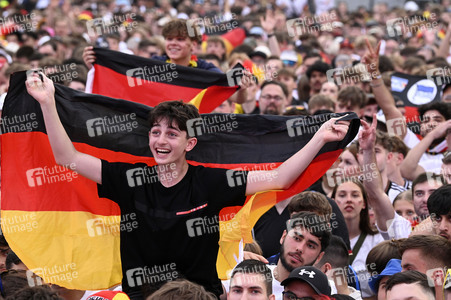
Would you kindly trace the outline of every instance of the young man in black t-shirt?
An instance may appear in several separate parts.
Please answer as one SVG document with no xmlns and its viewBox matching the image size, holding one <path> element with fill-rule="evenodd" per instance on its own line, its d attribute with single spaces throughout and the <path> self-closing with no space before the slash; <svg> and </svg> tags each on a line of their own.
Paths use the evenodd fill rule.
<svg viewBox="0 0 451 300">
<path fill-rule="evenodd" d="M 166 281 L 183 277 L 202 285 L 208 290 L 218 295 L 222 294 L 221 284 L 216 271 L 216 261 L 219 241 L 218 218 L 219 211 L 224 207 L 244 204 L 245 196 L 273 189 L 287 189 L 305 169 L 324 145 L 329 142 L 342 140 L 347 133 L 349 122 L 332 119 L 324 124 L 305 146 L 276 169 L 271 171 L 253 171 L 246 173 L 246 184 L 233 186 L 229 186 L 225 169 L 220 169 L 189 165 L 186 160 L 186 154 L 196 146 L 197 139 L 188 135 L 187 121 L 201 117 L 194 106 L 175 101 L 164 102 L 153 109 L 150 116 L 149 146 L 157 166 L 152 168 L 144 164 L 111 163 L 77 151 L 72 144 L 59 119 L 55 104 L 53 82 L 44 75 L 42 83 L 38 75 L 27 79 L 26 85 L 29 94 L 40 103 L 44 118 L 47 132 L 55 159 L 58 164 L 75 166 L 75 171 L 98 184 L 99 196 L 108 198 L 119 204 L 121 211 L 121 225 L 129 220 L 126 216 L 132 216 L 137 223 L 136 230 L 121 230 L 121 253 L 123 277 L 123 289 L 133 299 L 143 299 L 141 290 L 144 285 L 157 285 Z M 208 228 L 204 231 L 199 230 L 200 224 Z M 139 174 L 145 174 L 144 184 Z M 262 176 L 271 180 L 261 181 Z"/>
</svg>

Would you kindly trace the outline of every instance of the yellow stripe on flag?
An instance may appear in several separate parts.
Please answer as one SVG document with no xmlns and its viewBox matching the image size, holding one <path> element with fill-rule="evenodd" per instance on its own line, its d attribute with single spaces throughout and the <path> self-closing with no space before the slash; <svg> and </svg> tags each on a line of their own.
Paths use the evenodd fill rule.
<svg viewBox="0 0 451 300">
<path fill-rule="evenodd" d="M 120 252 L 120 216 L 102 216 L 80 211 L 71 212 L 55 211 L 46 211 L 38 212 L 3 210 L 1 214 L 1 225 L 2 231 L 11 248 L 31 271 L 42 278 L 44 282 L 51 283 L 70 289 L 79 289 L 84 286 L 93 289 L 102 289 L 119 284 L 122 279 Z M 40 285 L 42 281 L 31 273 L 27 273 L 29 285 Z M 91 257 L 90 264 L 77 265 L 76 261 L 85 261 L 87 257 Z"/>
<path fill-rule="evenodd" d="M 268 191 L 253 195 L 249 200 L 237 213 L 230 221 L 220 221 L 220 239 L 219 244 L 220 248 L 218 253 L 217 264 L 217 269 L 218 275 L 221 280 L 226 280 L 230 278 L 230 271 L 236 266 L 237 262 L 235 258 L 239 256 L 239 244 L 241 239 L 243 239 L 245 243 L 253 243 L 252 232 L 251 234 L 252 229 L 260 217 L 273 206 L 276 204 L 277 200 L 276 191 Z"/>
<path fill-rule="evenodd" d="M 189 101 L 189 104 L 195 105 L 197 109 L 200 109 L 200 107 L 203 97 L 207 90 L 208 89 L 204 89 L 196 95 L 193 99 Z"/>
</svg>

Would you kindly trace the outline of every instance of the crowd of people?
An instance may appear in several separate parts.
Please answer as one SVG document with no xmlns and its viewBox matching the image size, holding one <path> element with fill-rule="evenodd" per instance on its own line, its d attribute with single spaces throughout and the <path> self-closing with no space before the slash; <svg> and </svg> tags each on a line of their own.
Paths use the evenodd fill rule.
<svg viewBox="0 0 451 300">
<path fill-rule="evenodd" d="M 354 112 L 362 121 L 359 133 L 325 174 L 307 190 L 279 202 L 259 219 L 253 229 L 254 243 L 244 245 L 243 259 L 234 267 L 229 280 L 220 281 L 215 270 L 219 233 L 190 239 L 186 232 L 186 217 L 175 219 L 162 227 L 147 214 L 138 211 L 140 229 L 131 233 L 121 232 L 123 284 L 106 291 L 82 291 L 51 285 L 30 286 L 25 265 L 11 249 L 4 237 L 0 236 L 0 295 L 6 299 L 291 299 L 451 299 L 451 154 L 451 73 L 451 3 L 445 0 L 440 3 L 410 1 L 400 8 L 381 2 L 349 12 L 346 2 L 281 0 L 277 1 L 182 1 L 154 0 L 78 1 L 41 0 L 3 3 L 0 49 L 0 93 L 7 94 L 11 73 L 38 68 L 47 76 L 27 78 L 27 90 L 41 105 L 50 142 L 56 161 L 64 166 L 75 163 L 77 172 L 98 183 L 98 194 L 118 203 L 123 214 L 135 212 L 137 198 L 149 200 L 146 208 L 168 214 L 204 200 L 207 204 L 192 209 L 196 216 L 215 216 L 223 207 L 243 205 L 245 196 L 272 189 L 287 189 L 303 171 L 327 142 L 343 140 L 350 122 L 334 118 L 323 125 L 306 146 L 276 169 L 278 180 L 263 182 L 248 180 L 258 172 L 246 172 L 248 184 L 233 188 L 227 185 L 224 171 L 189 165 L 184 156 L 196 146 L 197 139 L 187 134 L 186 121 L 200 116 L 194 107 L 174 101 L 159 104 L 150 115 L 149 146 L 158 165 L 175 164 L 179 179 L 169 182 L 163 181 L 132 189 L 128 186 L 124 174 L 135 165 L 111 163 L 76 151 L 59 121 L 54 101 L 54 82 L 85 92 L 89 73 L 95 63 L 95 46 L 188 67 L 226 73 L 240 62 L 245 68 L 239 90 L 215 109 L 215 113 L 312 116 L 330 113 Z M 414 105 L 392 94 L 391 75 L 395 72 L 431 79 L 435 75 L 440 100 Z M 133 268 L 176 261 L 179 280 L 131 286 L 125 274 Z M 233 45 L 224 34 L 243 29 L 246 36 Z M 408 114 L 415 105 L 419 114 Z"/>
</svg>

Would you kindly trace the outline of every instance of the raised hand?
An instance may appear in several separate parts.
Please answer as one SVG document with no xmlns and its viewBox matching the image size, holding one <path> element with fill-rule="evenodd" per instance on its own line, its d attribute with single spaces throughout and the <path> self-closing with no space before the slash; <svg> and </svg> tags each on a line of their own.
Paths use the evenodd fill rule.
<svg viewBox="0 0 451 300">
<path fill-rule="evenodd" d="M 27 91 L 30 95 L 34 98 L 42 105 L 54 103 L 54 96 L 55 90 L 53 82 L 40 71 L 31 72 L 29 71 L 27 75 L 26 85 Z"/>
<path fill-rule="evenodd" d="M 349 127 L 350 121 L 340 121 L 340 118 L 333 118 L 326 122 L 322 125 L 317 133 L 321 136 L 322 140 L 326 143 L 334 141 L 339 141 L 343 139 L 348 131 Z"/>
<path fill-rule="evenodd" d="M 84 62 L 88 68 L 89 69 L 90 69 L 94 66 L 92 64 L 96 61 L 95 53 L 92 46 L 89 46 L 84 48 L 82 57 Z"/>
<path fill-rule="evenodd" d="M 447 121 L 441 123 L 436 126 L 429 134 L 435 139 L 444 138 L 448 129 L 451 129 L 451 120 L 447 120 Z"/>
<path fill-rule="evenodd" d="M 366 66 L 368 73 L 370 73 L 371 77 L 374 78 L 380 75 L 379 66 L 379 54 L 380 50 L 381 42 L 379 42 L 375 50 L 373 48 L 368 40 L 369 39 L 365 39 L 365 42 L 367 46 L 367 50 L 363 57 L 362 56 L 361 62 Z"/>
<path fill-rule="evenodd" d="M 377 119 L 375 113 L 373 116 L 373 121 L 371 125 L 371 127 L 366 121 L 362 120 L 361 119 L 361 123 L 363 126 L 363 130 L 360 131 L 358 136 L 359 142 L 359 147 L 363 150 L 368 150 L 373 149 L 375 144 L 376 136 Z"/>
<path fill-rule="evenodd" d="M 277 21 L 274 15 L 274 11 L 269 9 L 267 9 L 265 18 L 261 17 L 260 18 L 261 27 L 262 27 L 267 34 L 272 34 L 274 33 L 274 29 Z"/>
</svg>

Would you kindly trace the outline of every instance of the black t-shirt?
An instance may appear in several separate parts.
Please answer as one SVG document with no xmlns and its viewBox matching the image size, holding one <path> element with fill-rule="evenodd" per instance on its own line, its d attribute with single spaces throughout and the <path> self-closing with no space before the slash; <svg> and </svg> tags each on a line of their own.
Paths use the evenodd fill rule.
<svg viewBox="0 0 451 300">
<path fill-rule="evenodd" d="M 256 241 L 257 241 L 262 249 L 264 257 L 268 258 L 280 252 L 280 239 L 286 227 L 286 223 L 290 218 L 287 206 L 280 215 L 274 206 L 264 214 L 260 218 L 254 226 L 254 233 Z M 333 215 L 331 218 L 332 234 L 336 235 L 342 238 L 349 250 L 350 248 L 349 233 L 343 216 L 337 204 L 331 199 L 326 196 L 332 208 Z"/>
<path fill-rule="evenodd" d="M 98 195 L 117 202 L 121 210 L 121 221 L 120 244 L 123 278 L 122 284 L 124 292 L 136 292 L 146 285 L 151 287 L 160 285 L 166 281 L 182 277 L 199 284 L 217 295 L 223 294 L 222 287 L 216 269 L 219 235 L 219 212 L 223 207 L 244 205 L 246 184 L 229 186 L 226 170 L 189 165 L 187 173 L 181 181 L 169 188 L 164 187 L 157 178 L 148 174 L 157 174 L 144 164 L 110 163 L 102 160 L 102 185 L 98 185 Z M 127 226 L 133 221 L 136 226 Z M 141 177 L 144 172 L 149 177 Z"/>
</svg>

